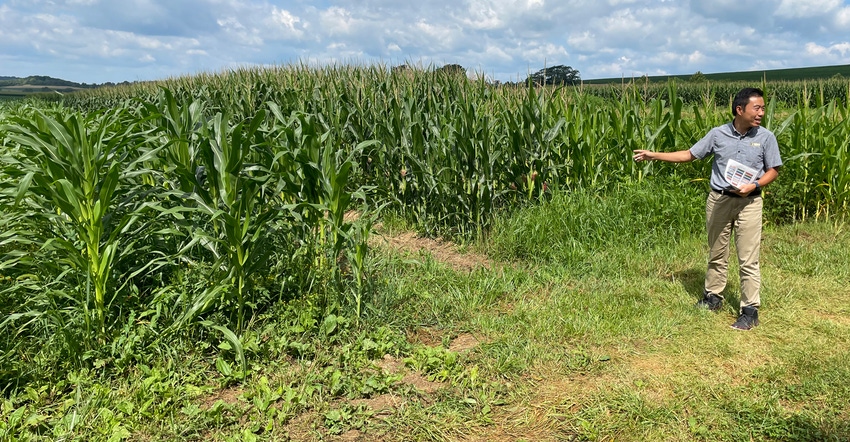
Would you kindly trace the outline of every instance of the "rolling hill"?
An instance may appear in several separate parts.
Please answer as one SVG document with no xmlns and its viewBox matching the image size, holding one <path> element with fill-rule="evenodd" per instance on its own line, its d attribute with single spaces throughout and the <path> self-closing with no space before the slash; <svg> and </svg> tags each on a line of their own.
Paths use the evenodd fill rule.
<svg viewBox="0 0 850 442">
<path fill-rule="evenodd" d="M 64 93 L 89 88 L 96 87 L 96 85 L 82 84 L 56 78 L 47 76 L 30 76 L 26 77 L 0 76 L 0 99 L 11 99 L 23 97 L 31 94 L 57 92 Z"/>
</svg>

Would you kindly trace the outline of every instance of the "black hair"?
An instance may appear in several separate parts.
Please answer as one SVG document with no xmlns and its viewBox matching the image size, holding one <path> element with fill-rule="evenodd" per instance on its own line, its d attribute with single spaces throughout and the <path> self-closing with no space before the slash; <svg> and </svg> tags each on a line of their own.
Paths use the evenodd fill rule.
<svg viewBox="0 0 850 442">
<path fill-rule="evenodd" d="M 731 107 L 733 118 L 737 116 L 736 108 L 740 106 L 744 110 L 751 97 L 763 97 L 764 95 L 762 90 L 758 88 L 742 88 L 736 95 L 734 99 Z"/>
</svg>

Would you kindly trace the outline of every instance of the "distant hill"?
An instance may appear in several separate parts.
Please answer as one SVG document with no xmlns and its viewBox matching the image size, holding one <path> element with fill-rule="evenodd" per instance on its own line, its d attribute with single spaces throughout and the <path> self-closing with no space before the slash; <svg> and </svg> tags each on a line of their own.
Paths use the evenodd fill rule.
<svg viewBox="0 0 850 442">
<path fill-rule="evenodd" d="M 46 93 L 68 93 L 84 89 L 99 87 L 95 84 L 78 83 L 47 76 L 32 76 L 26 77 L 0 76 L 0 100 L 8 100 L 19 99 L 33 94 Z"/>
<path fill-rule="evenodd" d="M 850 79 L 850 65 L 838 65 L 815 67 L 779 69 L 755 71 L 713 73 L 697 73 L 678 75 L 646 76 L 650 82 L 666 82 L 674 78 L 681 81 L 687 81 L 696 75 L 701 75 L 705 80 L 723 82 L 743 81 L 752 82 L 761 82 L 764 78 L 768 81 L 781 81 L 824 80 L 839 76 Z M 581 81 L 585 84 L 603 84 L 620 83 L 635 80 L 644 81 L 644 76 L 636 77 L 609 78 L 586 80 Z"/>
<path fill-rule="evenodd" d="M 36 86 L 40 87 L 44 86 L 63 87 L 82 88 L 91 87 L 91 85 L 77 83 L 47 76 L 31 76 L 22 78 L 16 77 L 0 76 L 0 87 L 27 86 Z"/>
</svg>

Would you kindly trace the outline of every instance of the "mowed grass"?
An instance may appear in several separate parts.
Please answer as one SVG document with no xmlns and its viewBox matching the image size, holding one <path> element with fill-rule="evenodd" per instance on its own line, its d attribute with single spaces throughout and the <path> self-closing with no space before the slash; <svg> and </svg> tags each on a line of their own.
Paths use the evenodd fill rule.
<svg viewBox="0 0 850 442">
<path fill-rule="evenodd" d="M 657 225 L 643 225 L 648 231 L 643 237 L 627 229 L 609 234 L 621 240 L 570 244 L 563 228 L 603 229 L 624 221 L 627 211 L 617 220 L 582 220 L 579 225 L 567 224 L 575 205 L 558 204 L 573 199 L 556 197 L 552 204 L 516 212 L 482 249 L 502 256 L 509 245 L 521 251 L 531 242 L 545 249 L 499 268 L 465 275 L 436 276 L 447 269 L 428 265 L 399 274 L 396 292 L 409 294 L 401 308 L 430 326 L 475 334 L 482 343 L 465 356 L 465 363 L 479 367 L 489 380 L 505 387 L 487 414 L 470 412 L 460 419 L 442 403 L 419 405 L 421 412 L 398 412 L 376 426 L 425 428 L 412 439 L 471 440 L 729 440 L 837 441 L 850 439 L 850 333 L 850 319 L 846 285 L 850 264 L 846 250 L 850 245 L 843 224 L 819 223 L 765 227 L 762 255 L 763 283 L 761 325 L 749 333 L 730 329 L 737 313 L 737 266 L 732 265 L 726 305 L 718 314 L 693 307 L 701 294 L 707 250 L 700 225 L 675 233 Z M 589 218 L 629 205 L 602 197 L 594 208 L 583 213 Z M 536 242 L 528 239 L 535 227 L 546 232 Z M 625 196 L 638 199 L 644 192 L 631 188 Z M 658 210 L 650 208 L 634 216 L 649 216 Z M 601 246 L 587 253 L 590 244 Z"/>
</svg>

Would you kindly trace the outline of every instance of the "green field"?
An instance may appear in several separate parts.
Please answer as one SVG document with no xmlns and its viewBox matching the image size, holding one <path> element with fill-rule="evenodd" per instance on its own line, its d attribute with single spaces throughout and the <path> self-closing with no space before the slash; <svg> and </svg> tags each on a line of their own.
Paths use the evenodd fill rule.
<svg viewBox="0 0 850 442">
<path fill-rule="evenodd" d="M 8 100 L 19 99 L 24 98 L 27 94 L 24 92 L 19 90 L 3 88 L 0 88 L 0 99 L 4 100 Z"/>
<path fill-rule="evenodd" d="M 0 440 L 229 440 L 526 441 L 678 440 L 841 441 L 850 438 L 848 281 L 850 269 L 846 220 L 850 198 L 850 96 L 810 93 L 808 83 L 764 83 L 769 104 L 763 123 L 776 134 L 785 163 L 778 180 L 766 188 L 761 325 L 747 333 L 731 331 L 738 297 L 737 269 L 732 264 L 726 306 L 717 314 L 694 309 L 705 273 L 704 209 L 709 163 L 634 163 L 633 149 L 683 150 L 730 116 L 727 103 L 695 99 L 701 87 L 670 80 L 651 93 L 639 85 L 620 85 L 615 100 L 582 88 L 499 87 L 432 70 L 393 73 L 379 67 L 249 69 L 0 103 L 0 379 Z M 848 80 L 829 78 L 830 91 L 848 90 Z"/>
<path fill-rule="evenodd" d="M 64 94 L 81 90 L 91 87 L 87 85 L 83 85 L 65 80 L 43 76 L 31 76 L 26 78 L 8 77 L 0 77 L 0 100 L 8 100 L 21 98 L 32 95 L 43 94 L 50 94 L 58 92 Z"/>
<path fill-rule="evenodd" d="M 756 71 L 737 72 L 703 73 L 703 78 L 708 81 L 719 82 L 742 82 L 759 83 L 763 81 L 776 82 L 812 81 L 833 79 L 837 77 L 850 78 L 850 65 L 836 65 L 831 66 L 779 69 Z M 643 81 L 643 78 L 603 78 L 584 80 L 585 84 L 614 84 L 631 81 Z M 687 81 L 693 78 L 694 73 L 689 74 L 656 76 L 647 76 L 646 80 L 653 82 L 666 82 L 672 79 Z"/>
</svg>

